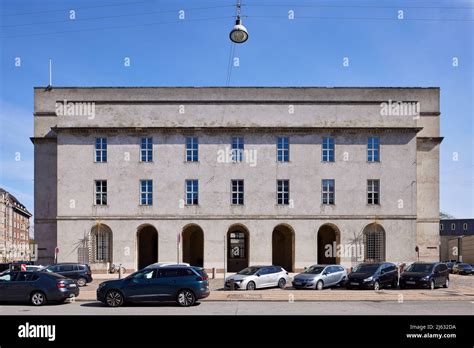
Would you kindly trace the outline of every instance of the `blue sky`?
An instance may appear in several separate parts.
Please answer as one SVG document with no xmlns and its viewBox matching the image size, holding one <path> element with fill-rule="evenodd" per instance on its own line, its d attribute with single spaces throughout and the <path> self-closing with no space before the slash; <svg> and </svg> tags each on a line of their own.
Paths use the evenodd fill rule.
<svg viewBox="0 0 474 348">
<path fill-rule="evenodd" d="M 474 217 L 474 197 L 473 46 L 474 2 L 461 0 L 390 0 L 334 1 L 302 0 L 243 0 L 242 16 L 251 36 L 247 43 L 235 47 L 234 56 L 239 58 L 240 66 L 232 69 L 229 86 L 439 86 L 441 90 L 441 133 L 445 138 L 441 147 L 441 209 L 459 218 Z M 33 212 L 33 147 L 29 139 L 33 132 L 33 87 L 48 85 L 48 58 L 53 58 L 53 86 L 226 86 L 230 46 L 228 36 L 235 12 L 235 0 L 116 0 L 42 0 L 0 0 L 1 17 L 0 40 L 0 185 L 13 193 Z M 69 20 L 69 9 L 75 10 L 76 20 Z M 179 10 L 185 10 L 185 20 L 178 20 Z M 288 20 L 288 10 L 294 10 L 295 20 Z M 397 20 L 398 10 L 404 10 L 404 20 Z M 125 57 L 130 57 L 130 67 L 123 66 Z M 343 57 L 349 58 L 349 67 L 343 67 Z M 21 66 L 15 67 L 16 57 L 21 58 Z M 458 67 L 453 66 L 453 57 L 458 59 Z"/>
</svg>

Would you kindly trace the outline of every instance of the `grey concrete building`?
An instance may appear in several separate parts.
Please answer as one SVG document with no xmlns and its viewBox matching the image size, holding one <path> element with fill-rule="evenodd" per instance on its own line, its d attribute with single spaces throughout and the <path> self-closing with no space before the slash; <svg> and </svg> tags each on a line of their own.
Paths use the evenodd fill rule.
<svg viewBox="0 0 474 348">
<path fill-rule="evenodd" d="M 440 257 L 442 261 L 456 261 L 474 264 L 474 219 L 442 219 L 440 222 Z"/>
<path fill-rule="evenodd" d="M 35 132 L 32 140 L 35 147 L 35 231 L 41 263 L 53 262 L 55 246 L 59 247 L 58 261 L 88 261 L 95 270 L 105 270 L 108 263 L 122 263 L 127 269 L 137 269 L 155 261 L 166 262 L 185 261 L 211 269 L 236 271 L 249 264 L 279 264 L 293 272 L 315 263 L 337 262 L 349 266 L 365 260 L 387 260 L 404 263 L 417 259 L 416 246 L 421 260 L 439 260 L 439 147 L 441 142 L 439 126 L 439 88 L 127 88 L 35 88 Z"/>
</svg>

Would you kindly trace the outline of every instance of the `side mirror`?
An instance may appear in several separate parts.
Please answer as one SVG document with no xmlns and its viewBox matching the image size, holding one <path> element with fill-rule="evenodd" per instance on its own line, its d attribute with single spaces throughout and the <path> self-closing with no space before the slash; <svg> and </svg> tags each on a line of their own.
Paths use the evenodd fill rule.
<svg viewBox="0 0 474 348">
<path fill-rule="evenodd" d="M 325 270 L 322 274 L 323 275 L 327 275 L 328 274 Z"/>
<path fill-rule="evenodd" d="M 255 276 L 260 277 L 260 274 L 258 273 L 255 274 L 257 275 Z"/>
</svg>

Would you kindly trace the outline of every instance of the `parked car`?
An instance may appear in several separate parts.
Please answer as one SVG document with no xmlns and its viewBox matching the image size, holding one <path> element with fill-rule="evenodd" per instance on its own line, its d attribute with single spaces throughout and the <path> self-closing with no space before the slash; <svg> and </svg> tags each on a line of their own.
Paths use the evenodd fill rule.
<svg viewBox="0 0 474 348">
<path fill-rule="evenodd" d="M 446 264 L 448 268 L 449 273 L 453 273 L 453 268 L 456 263 L 455 261 L 448 261 L 450 262 L 446 262 Z"/>
<path fill-rule="evenodd" d="M 50 301 L 63 302 L 67 299 L 79 295 L 79 289 L 75 281 L 54 273 L 33 272 L 29 271 L 23 272 L 7 270 L 0 274 L 0 297 L 1 301 L 14 302 L 30 302 L 32 305 L 39 306 L 43 305 Z"/>
<path fill-rule="evenodd" d="M 463 275 L 469 275 L 473 273 L 473 269 L 471 265 L 467 263 L 458 263 L 453 266 L 453 273 Z"/>
<path fill-rule="evenodd" d="M 354 267 L 351 273 L 349 273 L 346 288 L 351 289 L 357 288 L 378 290 L 384 287 L 389 286 L 396 288 L 398 284 L 398 270 L 395 264 L 388 262 L 380 262 L 376 263 L 362 263 Z"/>
<path fill-rule="evenodd" d="M 225 279 L 225 288 L 253 290 L 260 288 L 278 287 L 283 289 L 290 280 L 288 273 L 286 270 L 279 266 L 250 266 L 233 275 L 230 276 Z"/>
<path fill-rule="evenodd" d="M 102 302 L 111 307 L 117 307 L 122 305 L 127 302 L 144 302 L 175 301 L 181 306 L 187 307 L 192 305 L 198 300 L 209 296 L 210 291 L 209 286 L 208 276 L 203 268 L 190 266 L 158 266 L 156 267 L 144 268 L 122 279 L 102 282 L 97 289 L 97 300 Z"/>
<path fill-rule="evenodd" d="M 300 288 L 308 288 L 320 290 L 324 288 L 339 285 L 345 285 L 347 278 L 347 273 L 343 266 L 337 265 L 312 265 L 303 272 L 296 275 L 292 282 L 293 287 L 297 289 Z"/>
<path fill-rule="evenodd" d="M 58 264 L 50 265 L 41 270 L 47 272 L 53 272 L 64 276 L 68 278 L 76 280 L 78 285 L 82 287 L 89 283 L 93 280 L 90 267 L 86 264 L 68 263 L 60 263 Z"/>
<path fill-rule="evenodd" d="M 449 287 L 449 271 L 448 266 L 444 263 L 435 262 L 431 263 L 421 262 L 414 262 L 400 275 L 399 285 L 401 289 L 410 287 L 417 288 L 427 288 L 434 289 L 440 286 L 447 288 Z"/>
</svg>

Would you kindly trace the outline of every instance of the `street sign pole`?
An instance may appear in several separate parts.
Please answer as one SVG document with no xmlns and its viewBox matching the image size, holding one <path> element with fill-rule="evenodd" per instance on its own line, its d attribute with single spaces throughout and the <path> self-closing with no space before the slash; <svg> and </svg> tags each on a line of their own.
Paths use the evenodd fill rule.
<svg viewBox="0 0 474 348">
<path fill-rule="evenodd" d="M 179 264 L 180 257 L 179 254 L 179 250 L 181 235 L 182 234 L 178 233 L 177 238 L 177 264 Z"/>
</svg>

